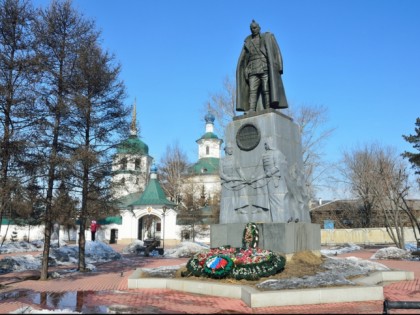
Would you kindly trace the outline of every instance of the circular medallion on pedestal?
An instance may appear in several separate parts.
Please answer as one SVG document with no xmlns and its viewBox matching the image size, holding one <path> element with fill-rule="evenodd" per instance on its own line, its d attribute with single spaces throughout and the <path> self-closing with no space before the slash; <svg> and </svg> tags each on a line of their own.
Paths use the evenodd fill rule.
<svg viewBox="0 0 420 315">
<path fill-rule="evenodd" d="M 240 127 L 236 135 L 236 140 L 238 147 L 242 150 L 246 151 L 250 151 L 254 149 L 259 143 L 261 138 L 260 133 L 260 132 L 256 126 L 252 124 L 248 123 Z"/>
</svg>

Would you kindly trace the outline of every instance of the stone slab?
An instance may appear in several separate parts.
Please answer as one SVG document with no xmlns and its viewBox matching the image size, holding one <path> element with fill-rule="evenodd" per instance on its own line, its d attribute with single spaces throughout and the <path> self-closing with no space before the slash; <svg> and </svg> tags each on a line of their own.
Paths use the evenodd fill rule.
<svg viewBox="0 0 420 315">
<path fill-rule="evenodd" d="M 286 254 L 292 254 L 301 251 L 309 250 L 312 251 L 319 251 L 321 248 L 321 240 L 320 225 L 303 222 L 291 222 L 289 223 L 256 223 L 259 233 L 259 240 L 258 247 L 264 249 L 270 250 Z M 242 238 L 246 223 L 232 223 L 230 224 L 215 224 L 210 226 L 210 246 L 214 248 L 228 245 L 232 247 L 242 247 Z"/>
</svg>

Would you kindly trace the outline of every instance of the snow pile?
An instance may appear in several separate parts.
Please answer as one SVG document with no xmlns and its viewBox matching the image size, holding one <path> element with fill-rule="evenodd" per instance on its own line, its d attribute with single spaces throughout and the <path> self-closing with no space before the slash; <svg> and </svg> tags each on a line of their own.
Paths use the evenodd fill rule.
<svg viewBox="0 0 420 315">
<path fill-rule="evenodd" d="M 38 310 L 31 308 L 33 307 L 27 306 L 29 307 L 23 307 L 16 310 L 12 312 L 9 313 L 12 314 L 81 314 L 83 313 L 73 311 L 69 309 L 64 309 L 48 310 L 44 309 L 42 310 Z"/>
<path fill-rule="evenodd" d="M 21 241 L 17 242 L 12 242 L 4 243 L 0 248 L 0 254 L 4 254 L 18 252 L 20 252 L 41 251 L 43 248 L 43 242 L 41 241 L 36 241 L 30 242 Z"/>
<path fill-rule="evenodd" d="M 135 241 L 131 243 L 122 250 L 122 253 L 125 254 L 136 254 L 141 251 L 144 247 L 144 242 L 140 240 L 135 240 Z"/>
<path fill-rule="evenodd" d="M 99 241 L 87 241 L 85 248 L 85 261 L 87 265 L 87 269 L 91 270 L 95 269 L 94 263 L 111 261 L 121 259 L 121 254 L 117 253 L 114 249 L 107 244 Z M 0 260 L 0 274 L 14 271 L 33 270 L 40 269 L 42 257 L 42 253 L 35 256 L 30 255 L 8 256 Z M 57 248 L 50 248 L 50 253 L 49 266 L 66 265 L 73 265 L 78 263 L 79 250 L 78 245 L 65 245 Z M 18 243 L 14 243 L 14 246 L 7 246 L 10 252 L 22 252 L 23 250 L 15 246 Z M 26 243 L 22 248 L 27 248 Z"/>
<path fill-rule="evenodd" d="M 352 256 L 351 257 L 347 257 L 345 258 L 348 264 L 352 266 L 357 267 L 368 272 L 373 271 L 377 271 L 390 270 L 388 267 L 380 263 L 374 262 L 356 257 Z"/>
<path fill-rule="evenodd" d="M 184 241 L 186 242 L 182 242 L 174 248 L 166 250 L 165 253 L 165 257 L 180 258 L 189 258 L 201 251 L 208 250 L 210 247 L 207 245 L 201 243 Z"/>
<path fill-rule="evenodd" d="M 320 253 L 326 256 L 332 256 L 345 253 L 361 250 L 362 248 L 359 246 L 355 244 L 349 243 L 338 246 L 332 247 L 328 249 L 321 249 Z"/>
<path fill-rule="evenodd" d="M 187 264 L 179 264 L 181 265 L 168 266 L 164 266 L 153 268 L 142 268 L 142 272 L 144 273 L 144 277 L 149 277 L 170 278 L 175 278 L 176 272 L 181 268 L 185 266 Z"/>
<path fill-rule="evenodd" d="M 323 267 L 329 270 L 333 271 L 346 277 L 350 277 L 360 275 L 365 275 L 372 271 L 378 271 L 389 270 L 389 268 L 382 264 L 370 261 L 355 257 L 335 258 L 329 257 L 323 265 Z"/>
<path fill-rule="evenodd" d="M 388 248 L 383 248 L 378 250 L 374 255 L 372 255 L 370 259 L 411 259 L 412 257 L 411 253 L 409 251 L 405 250 L 395 247 L 386 247 Z"/>
<path fill-rule="evenodd" d="M 34 256 L 30 255 L 21 255 L 19 256 L 7 256 L 3 259 L 0 260 L 0 274 L 9 272 L 13 271 L 36 270 L 40 268 L 41 266 L 41 260 Z"/>
<path fill-rule="evenodd" d="M 104 262 L 108 261 L 121 259 L 121 254 L 117 253 L 112 247 L 105 243 L 98 241 L 87 241 L 86 244 L 85 252 L 86 256 L 86 261 L 91 263 L 98 262 Z"/>
<path fill-rule="evenodd" d="M 391 270 L 384 265 L 374 262 L 372 262 L 355 257 L 337 258 L 328 257 L 322 265 L 326 271 L 316 273 L 318 274 L 298 278 L 297 277 L 282 279 L 270 279 L 257 284 L 257 287 L 262 290 L 280 290 L 285 289 L 308 288 L 324 287 L 348 285 L 358 285 L 350 280 L 353 277 L 364 275 L 366 275 L 373 271 L 384 270 Z"/>
</svg>

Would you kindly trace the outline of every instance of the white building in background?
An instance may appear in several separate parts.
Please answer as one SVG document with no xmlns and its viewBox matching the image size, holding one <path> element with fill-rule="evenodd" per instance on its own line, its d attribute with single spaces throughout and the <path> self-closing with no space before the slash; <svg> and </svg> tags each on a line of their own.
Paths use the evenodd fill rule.
<svg viewBox="0 0 420 315">
<path fill-rule="evenodd" d="M 153 158 L 148 155 L 148 146 L 138 138 L 136 126 L 136 112 L 134 107 L 129 138 L 118 147 L 115 157 L 112 182 L 123 184 L 115 192 L 120 202 L 120 219 L 106 218 L 111 222 L 106 222 L 102 227 L 103 239 L 113 242 L 128 243 L 138 240 L 158 239 L 164 241 L 168 245 L 177 243 L 181 241 L 182 222 L 177 222 L 178 213 L 175 203 L 167 199 L 158 179 L 156 166 L 152 164 Z M 207 199 L 220 192 L 219 162 L 222 141 L 214 133 L 214 116 L 208 113 L 205 117 L 205 134 L 196 141 L 198 145 L 198 161 L 191 166 L 187 175 L 190 182 L 197 187 L 199 193 L 204 192 Z M 96 234 L 101 240 L 101 232 Z M 209 241 L 209 239 L 202 239 L 199 241 Z"/>
<path fill-rule="evenodd" d="M 112 170 L 113 174 L 112 181 L 113 184 L 118 184 L 114 190 L 114 195 L 118 198 L 134 193 L 138 193 L 144 191 L 149 179 L 149 171 L 153 161 L 153 159 L 149 154 L 149 149 L 147 144 L 140 140 L 137 133 L 136 120 L 136 103 L 134 103 L 132 116 L 132 120 L 130 128 L 130 136 L 118 146 L 116 154 L 114 158 Z"/>
<path fill-rule="evenodd" d="M 215 117 L 209 113 L 204 117 L 205 123 L 205 132 L 196 142 L 198 145 L 198 161 L 189 167 L 186 176 L 187 177 L 183 188 L 184 194 L 188 191 L 193 194 L 195 199 L 200 201 L 201 207 L 197 216 L 192 219 L 188 212 L 179 212 L 177 219 L 177 225 L 181 227 L 182 232 L 181 236 L 182 240 L 191 238 L 193 234 L 194 239 L 203 242 L 210 243 L 210 232 L 209 225 L 218 223 L 218 214 L 217 210 L 214 206 L 218 207 L 220 198 L 221 184 L 219 172 L 220 159 L 221 155 L 221 146 L 223 142 L 214 132 L 214 125 Z M 203 228 L 198 235 L 193 231 L 195 225 L 196 227 L 198 221 Z M 185 196 L 180 197 L 185 199 Z"/>
<path fill-rule="evenodd" d="M 152 165 L 153 159 L 149 154 L 149 149 L 147 144 L 140 140 L 137 134 L 136 121 L 136 104 L 134 104 L 132 119 L 130 130 L 130 137 L 119 145 L 114 159 L 113 176 L 112 181 L 117 187 L 114 191 L 115 196 L 119 199 L 120 219 L 110 224 L 102 225 L 105 240 L 112 242 L 130 243 L 135 240 L 158 239 L 164 239 L 169 243 L 175 243 L 178 238 L 177 234 L 178 228 L 176 225 L 176 204 L 166 198 L 165 194 L 157 178 L 157 170 L 156 166 Z"/>
<path fill-rule="evenodd" d="M 214 124 L 215 116 L 209 113 L 204 117 L 205 123 L 205 132 L 196 142 L 198 145 L 198 161 L 189 168 L 188 175 L 189 183 L 193 183 L 197 188 L 195 191 L 201 196 L 202 193 L 206 199 L 212 199 L 216 194 L 220 194 L 221 188 L 221 184 L 219 172 L 219 167 L 221 155 L 221 147 L 223 140 L 218 138 L 218 137 L 214 132 Z"/>
</svg>

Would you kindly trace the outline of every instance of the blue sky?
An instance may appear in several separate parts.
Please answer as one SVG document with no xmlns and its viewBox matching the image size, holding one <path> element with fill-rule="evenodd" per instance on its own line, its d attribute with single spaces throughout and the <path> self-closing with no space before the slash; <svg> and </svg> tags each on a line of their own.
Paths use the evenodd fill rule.
<svg viewBox="0 0 420 315">
<path fill-rule="evenodd" d="M 343 150 L 378 141 L 384 145 L 394 146 L 399 152 L 415 150 L 402 138 L 402 134 L 414 134 L 415 120 L 420 114 L 420 1 L 416 0 L 261 0 L 257 1 L 239 0 L 213 0 L 209 1 L 189 0 L 73 0 L 74 6 L 87 17 L 95 20 L 98 29 L 102 31 L 103 47 L 113 53 L 122 65 L 121 77 L 127 86 L 127 105 L 132 105 L 137 98 L 137 113 L 143 141 L 148 144 L 150 154 L 158 163 L 168 146 L 177 141 L 192 161 L 198 160 L 197 140 L 204 132 L 204 107 L 211 94 L 222 91 L 223 80 L 227 76 L 234 80 L 237 60 L 245 37 L 250 34 L 249 25 L 253 18 L 260 24 L 262 32 L 267 31 L 274 33 L 281 49 L 284 65 L 283 81 L 290 107 L 301 104 L 326 106 L 329 113 L 328 127 L 336 127 L 336 131 L 328 140 L 325 147 L 325 155 L 328 161 L 338 161 Z M 34 5 L 50 3 L 45 0 L 33 0 Z"/>
</svg>

